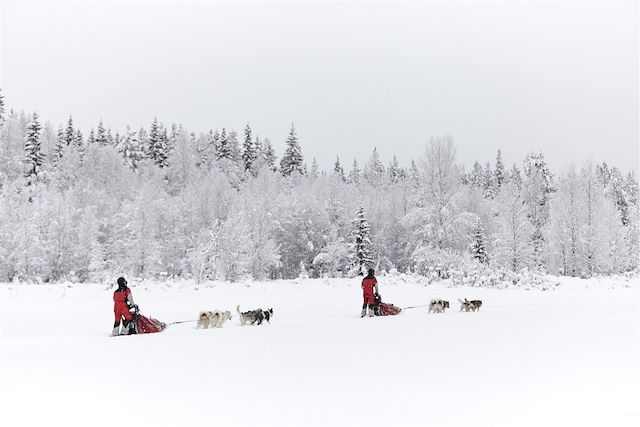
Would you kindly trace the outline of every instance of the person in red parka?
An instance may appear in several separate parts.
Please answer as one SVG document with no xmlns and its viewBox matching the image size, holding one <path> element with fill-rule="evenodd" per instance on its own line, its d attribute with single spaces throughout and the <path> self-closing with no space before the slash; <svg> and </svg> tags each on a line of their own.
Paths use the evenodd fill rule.
<svg viewBox="0 0 640 427">
<path fill-rule="evenodd" d="M 127 281 L 123 276 L 117 279 L 118 287 L 113 295 L 115 320 L 112 333 L 112 336 L 123 335 L 127 335 L 135 332 L 133 322 L 133 316 L 130 311 L 130 308 L 135 307 L 131 291 L 127 286 Z M 123 326 L 122 332 L 119 331 L 120 323 L 121 319 Z"/>
<path fill-rule="evenodd" d="M 362 281 L 361 287 L 363 290 L 363 304 L 361 313 L 361 317 L 365 316 L 367 312 L 367 306 L 369 310 L 369 317 L 373 317 L 374 313 L 375 295 L 378 294 L 378 286 L 377 281 L 374 275 L 374 270 L 369 268 L 367 276 L 364 277 Z"/>
</svg>

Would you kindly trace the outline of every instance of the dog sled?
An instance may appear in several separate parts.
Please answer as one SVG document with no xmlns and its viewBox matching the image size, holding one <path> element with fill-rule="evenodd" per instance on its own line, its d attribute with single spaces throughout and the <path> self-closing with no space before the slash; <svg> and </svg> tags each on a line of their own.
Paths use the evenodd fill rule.
<svg viewBox="0 0 640 427">
<path fill-rule="evenodd" d="M 399 314 L 402 310 L 401 308 L 389 303 L 383 303 L 380 294 L 376 294 L 374 302 L 374 314 L 377 316 L 386 316 L 395 315 Z"/>
<path fill-rule="evenodd" d="M 133 317 L 132 324 L 133 322 L 133 331 L 129 334 L 142 334 L 155 333 L 163 331 L 167 326 L 167 324 L 158 320 L 154 318 L 145 316 L 141 314 L 137 305 L 134 305 L 131 310 Z"/>
</svg>

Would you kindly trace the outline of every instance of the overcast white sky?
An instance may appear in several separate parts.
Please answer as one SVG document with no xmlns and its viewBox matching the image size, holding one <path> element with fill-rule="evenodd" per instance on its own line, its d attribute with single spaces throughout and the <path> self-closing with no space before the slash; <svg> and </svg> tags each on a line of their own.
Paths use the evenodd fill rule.
<svg viewBox="0 0 640 427">
<path fill-rule="evenodd" d="M 148 126 L 154 116 L 167 123 L 178 122 L 197 132 L 224 126 L 241 130 L 247 122 L 262 136 L 270 137 L 280 157 L 291 121 L 296 124 L 306 159 L 316 156 L 324 169 L 331 166 L 337 153 L 348 168 L 355 157 L 365 161 L 376 145 L 386 163 L 395 153 L 403 164 L 420 155 L 429 137 L 450 133 L 458 146 L 458 157 L 469 168 L 474 160 L 493 161 L 499 147 L 508 163 L 519 162 L 529 150 L 543 150 L 555 171 L 590 158 L 596 161 L 604 159 L 626 170 L 638 169 L 639 150 L 638 65 L 638 7 L 636 3 L 515 3 L 511 2 L 435 3 L 298 2 L 294 3 L 104 1 L 96 2 L 2 2 L 1 86 L 9 107 L 38 112 L 56 125 L 72 114 L 85 132 L 101 118 L 112 128 Z"/>
</svg>

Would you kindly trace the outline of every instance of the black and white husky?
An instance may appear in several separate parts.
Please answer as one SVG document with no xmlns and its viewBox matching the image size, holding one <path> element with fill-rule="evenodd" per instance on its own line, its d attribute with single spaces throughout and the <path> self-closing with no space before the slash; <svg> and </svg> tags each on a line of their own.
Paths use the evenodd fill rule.
<svg viewBox="0 0 640 427">
<path fill-rule="evenodd" d="M 449 308 L 449 302 L 444 300 L 438 299 L 432 299 L 429 305 L 428 309 L 428 313 L 434 312 L 435 313 L 444 313 L 447 308 Z"/>
<path fill-rule="evenodd" d="M 239 315 L 241 325 L 243 326 L 248 323 L 252 325 L 257 323 L 260 326 L 265 319 L 269 324 L 274 312 L 272 307 L 267 310 L 264 310 L 260 308 L 253 310 L 244 312 L 240 311 L 239 304 L 236 308 Z"/>
<path fill-rule="evenodd" d="M 474 300 L 470 301 L 465 298 L 464 301 L 459 299 L 457 300 L 459 301 L 461 305 L 460 307 L 460 311 L 466 311 L 464 312 L 474 311 L 478 311 L 482 305 L 482 301 L 480 300 Z"/>
</svg>

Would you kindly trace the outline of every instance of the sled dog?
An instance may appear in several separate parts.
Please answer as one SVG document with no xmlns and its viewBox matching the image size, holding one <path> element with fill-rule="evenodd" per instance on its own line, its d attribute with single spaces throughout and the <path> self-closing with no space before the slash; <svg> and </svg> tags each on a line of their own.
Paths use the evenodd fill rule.
<svg viewBox="0 0 640 427">
<path fill-rule="evenodd" d="M 232 318 L 230 311 L 213 310 L 209 325 L 213 328 L 221 328 L 226 321 Z"/>
<path fill-rule="evenodd" d="M 239 314 L 240 322 L 242 326 L 246 325 L 248 323 L 252 325 L 257 323 L 260 326 L 265 319 L 270 324 L 270 320 L 273 316 L 273 307 L 266 310 L 261 309 L 261 308 L 244 312 L 240 311 L 239 305 L 237 305 L 236 310 Z"/>
<path fill-rule="evenodd" d="M 471 304 L 471 310 L 474 311 L 479 311 L 480 308 L 482 304 L 482 301 L 480 300 L 473 300 L 468 302 Z"/>
<path fill-rule="evenodd" d="M 434 312 L 435 313 L 444 313 L 446 308 L 449 308 L 449 303 L 450 302 L 439 299 L 432 299 L 429 305 L 428 309 L 428 313 Z"/>
<path fill-rule="evenodd" d="M 461 303 L 460 311 L 478 311 L 482 305 L 482 301 L 480 300 L 472 300 L 470 301 L 465 298 L 464 301 L 459 299 L 460 305 Z"/>
<path fill-rule="evenodd" d="M 471 310 L 471 302 L 469 301 L 465 298 L 464 301 L 460 299 L 457 300 L 461 303 L 460 309 L 460 312 L 464 311 L 467 312 Z"/>
<path fill-rule="evenodd" d="M 201 311 L 198 317 L 196 329 L 201 328 L 207 329 L 210 325 L 212 320 L 213 315 L 213 311 Z"/>
</svg>

